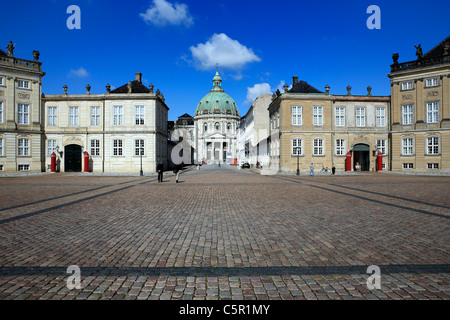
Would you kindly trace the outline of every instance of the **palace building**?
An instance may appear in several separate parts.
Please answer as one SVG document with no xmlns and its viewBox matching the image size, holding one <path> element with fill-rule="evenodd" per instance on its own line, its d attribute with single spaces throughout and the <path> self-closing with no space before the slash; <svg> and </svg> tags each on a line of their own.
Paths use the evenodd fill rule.
<svg viewBox="0 0 450 320">
<path fill-rule="evenodd" d="M 424 171 L 437 170 L 450 171 L 450 166 L 450 36 L 423 55 L 421 45 L 416 46 L 417 60 L 399 63 L 399 53 L 394 54 L 389 76 L 391 84 L 391 140 L 392 150 L 391 154 L 392 170 L 411 170 Z"/>
<path fill-rule="evenodd" d="M 33 61 L 14 57 L 14 45 L 11 41 L 7 47 L 7 52 L 0 50 L 0 171 L 42 171 L 44 157 L 43 152 L 43 128 L 42 124 L 43 112 L 41 102 L 42 78 L 45 74 L 41 69 L 41 64 L 38 51 L 33 51 Z"/>
<path fill-rule="evenodd" d="M 105 94 L 91 94 L 89 84 L 86 88 L 86 94 L 67 95 L 67 86 L 63 87 L 64 93 L 60 95 L 44 95 L 43 100 L 43 106 L 45 113 L 45 140 L 46 170 L 50 169 L 52 152 L 56 154 L 59 171 L 70 172 L 90 171 L 97 172 L 119 172 L 138 173 L 142 167 L 143 172 L 155 173 L 157 164 L 161 161 L 167 165 L 168 161 L 167 150 L 167 117 L 168 109 L 164 97 L 159 90 L 153 93 L 153 84 L 148 88 L 142 84 L 142 74 L 137 72 L 134 80 L 114 90 L 107 84 Z M 85 168 L 83 158 L 88 153 L 89 157 L 89 168 Z"/>
</svg>

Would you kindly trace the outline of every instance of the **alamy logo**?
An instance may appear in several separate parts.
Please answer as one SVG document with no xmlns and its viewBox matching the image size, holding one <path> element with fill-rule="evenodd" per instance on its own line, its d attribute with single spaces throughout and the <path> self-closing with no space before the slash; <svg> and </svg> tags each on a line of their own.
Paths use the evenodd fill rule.
<svg viewBox="0 0 450 320">
<path fill-rule="evenodd" d="M 66 13 L 71 14 L 68 18 L 66 22 L 67 27 L 69 30 L 76 29 L 81 29 L 81 10 L 79 6 L 75 5 L 71 5 L 67 8 Z"/>
<path fill-rule="evenodd" d="M 368 29 L 372 30 L 373 29 L 381 29 L 381 11 L 379 6 L 375 5 L 372 5 L 367 8 L 366 14 L 372 14 L 367 20 L 366 24 Z"/>
<path fill-rule="evenodd" d="M 381 289 L 381 271 L 379 267 L 375 265 L 372 265 L 368 267 L 367 272 L 368 274 L 372 274 L 368 277 L 367 282 L 367 288 L 370 290 L 379 289 L 377 290 Z"/>
<path fill-rule="evenodd" d="M 81 272 L 79 267 L 75 265 L 72 265 L 68 267 L 66 273 L 68 274 L 72 274 L 68 277 L 67 282 L 67 287 L 69 290 L 76 289 L 81 289 Z"/>
</svg>

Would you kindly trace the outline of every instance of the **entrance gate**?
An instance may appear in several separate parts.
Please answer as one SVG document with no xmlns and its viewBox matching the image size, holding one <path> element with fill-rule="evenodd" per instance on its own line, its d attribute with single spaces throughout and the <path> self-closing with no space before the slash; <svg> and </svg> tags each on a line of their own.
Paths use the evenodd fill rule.
<svg viewBox="0 0 450 320">
<path fill-rule="evenodd" d="M 357 163 L 359 163 L 361 172 L 362 171 L 369 171 L 370 169 L 370 146 L 366 144 L 355 144 L 353 148 L 353 167 L 356 172 L 356 167 Z"/>
<path fill-rule="evenodd" d="M 64 155 L 64 163 L 65 167 L 64 171 L 67 172 L 81 172 L 82 164 L 82 159 L 81 146 L 72 144 L 71 145 L 67 145 L 65 148 Z"/>
</svg>

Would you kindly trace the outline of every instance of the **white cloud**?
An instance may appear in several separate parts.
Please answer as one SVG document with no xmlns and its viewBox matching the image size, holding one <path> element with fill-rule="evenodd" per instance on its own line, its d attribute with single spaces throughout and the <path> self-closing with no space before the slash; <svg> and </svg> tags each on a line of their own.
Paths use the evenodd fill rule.
<svg viewBox="0 0 450 320">
<path fill-rule="evenodd" d="M 68 75 L 70 77 L 75 77 L 84 78 L 89 76 L 89 74 L 85 68 L 81 67 L 77 69 L 71 69 Z"/>
<path fill-rule="evenodd" d="M 259 57 L 254 54 L 253 50 L 248 48 L 237 41 L 230 38 L 225 33 L 215 34 L 205 43 L 200 43 L 195 46 L 191 46 L 190 50 L 195 61 L 200 69 L 208 69 L 216 66 L 216 62 L 221 67 L 233 70 L 240 70 L 248 63 L 262 61 Z"/>
<path fill-rule="evenodd" d="M 260 84 L 256 84 L 252 87 L 247 87 L 247 94 L 246 98 L 247 98 L 244 104 L 249 105 L 251 105 L 260 95 L 265 94 L 271 94 L 272 92 L 270 85 L 267 83 L 258 83 Z"/>
<path fill-rule="evenodd" d="M 157 26 L 174 25 L 182 25 L 189 26 L 193 24 L 193 19 L 189 12 L 187 5 L 178 3 L 173 4 L 165 0 L 153 0 L 152 5 L 147 9 L 145 13 L 139 13 L 140 16 L 147 24 L 151 23 Z"/>
</svg>

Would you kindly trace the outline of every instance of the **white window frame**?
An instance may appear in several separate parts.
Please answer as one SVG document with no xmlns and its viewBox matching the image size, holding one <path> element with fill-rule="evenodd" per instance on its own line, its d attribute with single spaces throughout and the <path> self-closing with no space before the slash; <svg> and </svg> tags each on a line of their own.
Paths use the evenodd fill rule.
<svg viewBox="0 0 450 320">
<path fill-rule="evenodd" d="M 414 122 L 414 104 L 408 104 L 400 106 L 402 107 L 402 125 L 412 125 Z"/>
<path fill-rule="evenodd" d="M 140 156 L 140 151 L 142 147 L 142 156 L 145 156 L 145 140 L 143 139 L 135 139 L 135 151 L 134 155 L 136 156 Z"/>
<path fill-rule="evenodd" d="M 79 126 L 79 110 L 78 106 L 69 106 L 69 126 L 75 127 Z"/>
<path fill-rule="evenodd" d="M 90 109 L 90 125 L 96 127 L 100 126 L 101 122 L 101 117 L 100 112 L 101 114 L 100 107 L 101 106 L 91 106 Z"/>
<path fill-rule="evenodd" d="M 293 139 L 292 140 L 292 144 L 291 142 L 292 148 L 291 152 L 292 151 L 291 155 L 296 156 L 298 155 L 301 156 L 303 155 L 303 139 L 299 138 L 295 138 Z M 299 148 L 301 150 L 298 150 L 298 146 Z"/>
<path fill-rule="evenodd" d="M 439 86 L 439 77 L 433 77 L 431 78 L 426 78 L 425 81 L 425 88 L 435 87 Z"/>
<path fill-rule="evenodd" d="M 344 127 L 345 125 L 345 107 L 336 107 L 335 110 L 335 126 L 340 127 Z"/>
<path fill-rule="evenodd" d="M 316 156 L 322 156 L 325 154 L 324 151 L 324 139 L 320 138 L 314 138 L 313 143 L 313 155 Z"/>
<path fill-rule="evenodd" d="M 356 127 L 365 127 L 366 125 L 366 108 L 364 107 L 356 107 L 355 113 L 356 115 L 355 117 Z"/>
<path fill-rule="evenodd" d="M 93 139 L 91 140 L 90 141 L 90 155 L 93 156 L 100 156 L 100 140 L 98 139 Z"/>
<path fill-rule="evenodd" d="M 376 127 L 385 127 L 386 125 L 386 108 L 384 107 L 376 107 Z"/>
<path fill-rule="evenodd" d="M 414 143 L 414 138 L 410 137 L 403 137 L 401 141 L 401 149 L 402 153 L 401 154 L 405 156 L 409 156 L 414 155 L 414 148 L 415 150 Z"/>
<path fill-rule="evenodd" d="M 19 157 L 26 157 L 30 155 L 30 146 L 29 139 L 27 138 L 19 138 L 17 141 L 17 153 Z"/>
<path fill-rule="evenodd" d="M 51 106 L 47 107 L 47 126 L 57 126 L 57 107 L 55 106 Z"/>
<path fill-rule="evenodd" d="M 412 81 L 405 81 L 401 83 L 401 91 L 413 90 L 414 88 L 414 82 Z"/>
<path fill-rule="evenodd" d="M 203 132 L 207 132 L 208 130 L 208 125 L 209 124 L 205 123 L 203 125 Z"/>
<path fill-rule="evenodd" d="M 219 122 L 216 122 L 214 125 L 215 131 L 218 132 L 219 132 L 221 127 Z"/>
<path fill-rule="evenodd" d="M 122 126 L 123 124 L 123 106 L 121 105 L 114 105 L 113 108 L 113 125 L 116 126 Z"/>
<path fill-rule="evenodd" d="M 426 139 L 425 143 L 426 145 L 426 154 L 429 155 L 439 155 L 440 153 L 440 137 L 436 136 L 427 136 Z"/>
<path fill-rule="evenodd" d="M 314 106 L 313 107 L 313 126 L 323 126 L 323 106 L 316 105 Z"/>
<path fill-rule="evenodd" d="M 56 148 L 57 144 L 55 139 L 50 139 L 48 140 L 47 141 L 47 156 L 50 157 L 54 151 L 56 155 L 57 151 Z"/>
<path fill-rule="evenodd" d="M 345 155 L 345 139 L 341 138 L 337 138 L 335 141 L 335 154 L 339 156 L 341 156 Z"/>
<path fill-rule="evenodd" d="M 4 77 L 2 76 L 0 76 L 0 86 L 4 86 Z"/>
<path fill-rule="evenodd" d="M 414 169 L 414 164 L 412 163 L 403 163 L 402 166 L 403 169 Z"/>
<path fill-rule="evenodd" d="M 378 151 L 381 151 L 383 156 L 386 155 L 387 155 L 387 139 L 377 139 L 376 142 L 376 146 Z"/>
<path fill-rule="evenodd" d="M 145 106 L 143 105 L 136 105 L 135 108 L 135 125 L 145 125 Z"/>
<path fill-rule="evenodd" d="M 426 115 L 427 123 L 438 123 L 439 121 L 439 113 L 440 103 L 438 102 L 427 102 L 426 105 Z"/>
<path fill-rule="evenodd" d="M 303 109 L 302 105 L 295 105 L 291 106 L 291 124 L 294 126 L 302 126 L 303 114 Z"/>
<path fill-rule="evenodd" d="M 30 171 L 30 165 L 28 164 L 18 164 L 18 171 Z"/>
<path fill-rule="evenodd" d="M 3 101 L 0 101 L 0 123 L 3 123 L 3 119 L 4 107 L 3 109 L 4 104 Z"/>
<path fill-rule="evenodd" d="M 17 87 L 23 89 L 30 89 L 30 81 L 26 80 L 17 80 Z"/>
<path fill-rule="evenodd" d="M 439 163 L 427 163 L 427 169 L 432 170 L 439 170 Z"/>
<path fill-rule="evenodd" d="M 29 104 L 23 104 L 19 103 L 18 106 L 17 112 L 18 116 L 17 118 L 18 124 L 25 125 L 29 124 L 29 120 L 30 106 Z"/>
<path fill-rule="evenodd" d="M 0 137 L 0 156 L 4 156 L 4 138 L 2 137 Z"/>
<path fill-rule="evenodd" d="M 113 156 L 122 156 L 123 154 L 123 143 L 122 139 L 113 139 Z"/>
</svg>

